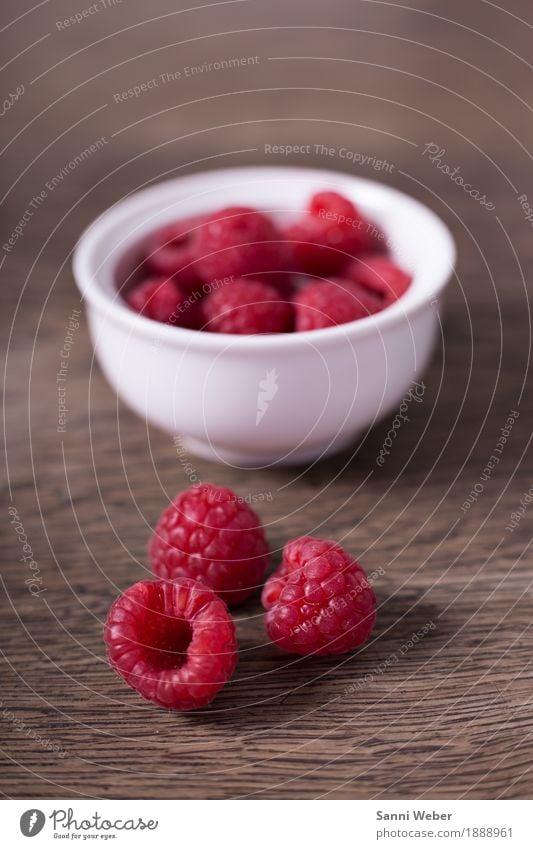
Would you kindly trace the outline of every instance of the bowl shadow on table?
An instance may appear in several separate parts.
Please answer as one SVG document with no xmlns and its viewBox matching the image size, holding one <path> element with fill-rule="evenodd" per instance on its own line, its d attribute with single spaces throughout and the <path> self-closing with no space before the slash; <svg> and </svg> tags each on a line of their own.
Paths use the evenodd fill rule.
<svg viewBox="0 0 533 849">
<path fill-rule="evenodd" d="M 485 376 L 474 370 L 470 373 L 448 364 L 450 357 L 447 352 L 446 372 L 442 373 L 443 359 L 439 354 L 422 380 L 426 388 L 420 402 L 409 402 L 406 414 L 408 420 L 402 421 L 399 415 L 400 407 L 358 437 L 346 448 L 340 452 L 305 465 L 291 467 L 289 474 L 315 487 L 323 486 L 334 480 L 340 483 L 347 483 L 370 475 L 387 485 L 398 478 L 408 481 L 417 481 L 429 472 L 451 479 L 464 462 L 477 468 L 479 462 L 478 451 L 484 456 L 494 441 L 494 434 L 505 422 L 510 412 L 516 405 L 521 389 L 521 376 L 510 375 L 505 385 L 505 390 L 492 397 L 492 386 Z M 486 399 L 480 398 L 478 393 L 463 390 L 463 383 L 469 383 L 471 388 L 477 381 L 486 386 Z M 467 456 L 472 446 L 477 446 L 471 457 Z M 271 474 L 278 476 L 283 473 L 271 469 Z M 489 418 L 483 423 L 485 413 Z M 518 443 L 514 450 L 519 453 Z"/>
<path fill-rule="evenodd" d="M 402 422 L 383 457 L 382 466 L 378 458 L 393 425 L 397 411 L 378 421 L 362 434 L 357 435 L 349 445 L 338 452 L 318 458 L 305 464 L 290 464 L 285 467 L 273 466 L 263 469 L 262 473 L 272 484 L 285 487 L 293 480 L 318 488 L 333 481 L 340 483 L 353 479 L 355 473 L 359 479 L 370 474 L 392 478 L 402 471 L 407 459 L 410 458 L 406 471 L 420 473 L 427 464 L 428 459 L 427 440 L 437 432 L 442 433 L 442 421 L 439 417 L 440 404 L 444 410 L 450 409 L 450 403 L 440 396 L 435 408 L 433 398 L 430 406 L 419 403 L 410 403 L 408 413 L 408 421 Z M 432 421 L 418 448 L 417 444 L 424 431 L 431 413 Z"/>
<path fill-rule="evenodd" d="M 408 676 L 407 667 L 420 661 L 417 651 L 409 649 L 425 641 L 432 641 L 434 651 L 435 639 L 439 639 L 438 609 L 431 602 L 417 601 L 418 593 L 407 589 L 387 598 L 383 591 L 378 598 L 379 614 L 371 639 L 356 652 L 340 656 L 318 657 L 300 657 L 284 653 L 268 642 L 259 616 L 248 622 L 239 636 L 240 658 L 231 686 L 221 692 L 211 709 L 202 715 L 202 723 L 213 724 L 229 721 L 250 730 L 281 722 L 286 723 L 310 711 L 328 710 L 328 703 L 336 702 L 349 687 L 378 676 L 391 665 L 391 658 L 401 658 L 402 666 Z M 426 630 L 425 634 L 413 642 L 413 635 Z M 434 623 L 435 627 L 428 627 L 429 623 Z"/>
</svg>

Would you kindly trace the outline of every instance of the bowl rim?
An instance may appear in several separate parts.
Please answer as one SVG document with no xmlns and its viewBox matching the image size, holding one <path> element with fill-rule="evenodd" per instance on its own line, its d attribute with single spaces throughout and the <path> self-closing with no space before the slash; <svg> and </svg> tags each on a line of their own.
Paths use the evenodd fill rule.
<svg viewBox="0 0 533 849">
<path fill-rule="evenodd" d="M 348 337 L 351 342 L 398 324 L 436 301 L 452 275 L 456 257 L 456 246 L 450 231 L 440 217 L 424 204 L 406 193 L 378 181 L 341 171 L 287 164 L 243 166 L 209 169 L 161 181 L 151 186 L 135 191 L 111 205 L 86 227 L 80 236 L 74 249 L 72 263 L 74 278 L 82 297 L 93 307 L 126 328 L 153 341 L 200 350 L 219 351 L 228 347 L 251 350 L 293 349 L 298 346 L 319 345 L 328 346 Z M 111 225 L 118 226 L 155 199 L 158 194 L 169 192 L 173 184 L 185 189 L 213 178 L 234 178 L 237 185 L 244 177 L 265 179 L 268 175 L 280 177 L 289 173 L 296 174 L 302 179 L 333 180 L 341 187 L 342 183 L 370 187 L 389 197 L 391 201 L 416 211 L 432 224 L 435 238 L 439 240 L 443 257 L 436 265 L 431 284 L 424 289 L 409 288 L 401 298 L 378 313 L 350 322 L 326 328 L 288 333 L 247 335 L 203 332 L 157 322 L 132 311 L 122 299 L 117 289 L 113 296 L 102 287 L 92 269 L 94 258 Z M 146 235 L 155 228 L 146 227 Z"/>
</svg>

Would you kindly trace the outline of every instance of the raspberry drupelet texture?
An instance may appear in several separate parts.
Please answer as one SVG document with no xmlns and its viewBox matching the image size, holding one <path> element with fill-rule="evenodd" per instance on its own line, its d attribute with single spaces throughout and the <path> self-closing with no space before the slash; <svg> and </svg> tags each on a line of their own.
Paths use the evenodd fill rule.
<svg viewBox="0 0 533 849">
<path fill-rule="evenodd" d="M 273 221 L 257 210 L 246 207 L 230 207 L 220 210 L 207 219 L 198 230 L 193 243 L 196 265 L 206 281 L 228 277 L 240 278 L 247 275 L 252 276 L 275 271 L 282 268 L 284 263 L 284 248 L 281 235 Z"/>
<path fill-rule="evenodd" d="M 190 292 L 200 285 L 201 281 L 195 265 L 192 246 L 195 234 L 197 229 L 203 221 L 203 217 L 197 216 L 175 222 L 161 230 L 151 237 L 147 247 L 145 264 L 149 273 L 169 277 L 173 277 Z"/>
<path fill-rule="evenodd" d="M 125 296 L 126 301 L 132 309 L 148 318 L 164 323 L 194 329 L 198 326 L 199 318 L 198 304 L 192 299 L 187 289 L 178 281 L 173 278 L 159 277 L 152 277 L 138 284 L 129 292 Z"/>
<path fill-rule="evenodd" d="M 153 570 L 159 577 L 172 579 L 184 576 L 203 581 L 231 606 L 245 600 L 261 583 L 270 555 L 262 524 L 255 512 L 231 490 L 208 483 L 201 483 L 179 494 L 161 516 L 149 543 L 149 555 Z"/>
<path fill-rule="evenodd" d="M 241 334 L 283 333 L 291 330 L 293 325 L 293 312 L 292 303 L 282 297 L 274 287 L 257 280 L 247 279 L 240 279 L 220 288 L 216 289 L 205 297 L 201 304 L 202 329 L 211 332 Z"/>
<path fill-rule="evenodd" d="M 368 290 L 383 298 L 384 306 L 388 306 L 402 296 L 407 290 L 412 280 L 411 276 L 400 268 L 391 260 L 384 256 L 366 255 L 355 260 L 347 267 L 345 272 L 346 276 Z"/>
<path fill-rule="evenodd" d="M 378 312 L 384 307 L 384 300 L 375 293 L 353 281 L 341 278 L 319 281 L 309 284 L 294 297 L 295 319 L 295 330 L 300 331 L 316 330 L 360 319 Z"/>
<path fill-rule="evenodd" d="M 376 599 L 365 573 L 358 563 L 335 541 L 301 537 L 291 541 L 284 547 L 282 566 L 266 581 L 262 595 L 262 602 L 267 611 L 265 618 L 266 629 L 270 639 L 286 652 L 302 655 L 336 655 L 352 651 L 365 642 L 370 635 L 376 618 Z"/>
<path fill-rule="evenodd" d="M 104 634 L 110 664 L 126 683 L 146 699 L 164 708 L 183 711 L 206 707 L 230 678 L 236 666 L 238 654 L 234 623 L 223 601 L 205 585 L 187 578 L 181 578 L 174 582 L 160 580 L 142 581 L 132 586 L 113 603 L 108 614 Z"/>
</svg>

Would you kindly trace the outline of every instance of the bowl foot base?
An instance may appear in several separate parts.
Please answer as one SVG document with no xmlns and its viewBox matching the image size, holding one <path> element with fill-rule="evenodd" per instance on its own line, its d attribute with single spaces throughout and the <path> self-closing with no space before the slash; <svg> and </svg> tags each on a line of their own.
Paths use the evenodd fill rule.
<svg viewBox="0 0 533 849">
<path fill-rule="evenodd" d="M 238 450 L 218 448 L 210 442 L 183 436 L 182 445 L 185 450 L 200 458 L 227 465 L 248 468 L 263 468 L 267 466 L 296 466 L 320 460 L 343 450 L 355 441 L 357 435 L 351 434 L 340 434 L 339 436 L 327 443 L 320 446 L 302 446 L 292 451 L 286 452 L 280 450 L 278 454 L 271 451 L 262 455 Z"/>
</svg>

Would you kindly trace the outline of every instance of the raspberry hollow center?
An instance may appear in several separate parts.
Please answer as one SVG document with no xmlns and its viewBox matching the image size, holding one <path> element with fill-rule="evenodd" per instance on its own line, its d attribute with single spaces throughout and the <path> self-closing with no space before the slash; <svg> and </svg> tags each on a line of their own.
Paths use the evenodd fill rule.
<svg viewBox="0 0 533 849">
<path fill-rule="evenodd" d="M 187 662 L 187 651 L 192 640 L 193 633 L 190 624 L 184 620 L 176 619 L 151 611 L 146 624 L 146 630 L 143 642 L 145 647 L 146 659 L 155 671 L 181 668 Z"/>
</svg>

